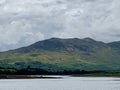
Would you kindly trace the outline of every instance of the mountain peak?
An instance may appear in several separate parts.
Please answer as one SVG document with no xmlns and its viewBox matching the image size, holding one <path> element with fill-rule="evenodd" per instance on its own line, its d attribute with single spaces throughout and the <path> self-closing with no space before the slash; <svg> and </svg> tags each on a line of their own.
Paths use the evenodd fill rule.
<svg viewBox="0 0 120 90">
<path fill-rule="evenodd" d="M 54 37 L 52 38 L 48 39 L 50 40 L 60 40 L 60 38 Z"/>
<path fill-rule="evenodd" d="M 77 38 L 73 38 L 63 39 L 54 37 L 49 39 L 41 41 L 40 41 L 34 44 L 30 45 L 30 49 L 31 48 L 39 50 L 55 51 L 57 50 L 58 52 L 59 50 L 66 51 L 70 51 L 70 50 L 74 51 L 72 50 L 77 51 L 75 50 L 80 51 L 89 51 L 87 50 L 92 51 L 93 47 L 95 50 L 95 47 L 98 47 L 103 46 L 103 43 L 98 42 L 93 39 L 89 38 L 89 37 L 82 39 Z"/>
<path fill-rule="evenodd" d="M 82 39 L 78 38 L 73 38 L 63 39 L 55 37 L 51 38 L 47 40 L 74 40 L 72 41 L 76 40 L 80 40 L 91 41 L 97 41 L 93 39 L 92 38 L 88 37 Z"/>
<path fill-rule="evenodd" d="M 83 40 L 90 41 L 95 41 L 95 40 L 89 37 L 85 37 L 87 38 L 83 38 Z"/>
</svg>

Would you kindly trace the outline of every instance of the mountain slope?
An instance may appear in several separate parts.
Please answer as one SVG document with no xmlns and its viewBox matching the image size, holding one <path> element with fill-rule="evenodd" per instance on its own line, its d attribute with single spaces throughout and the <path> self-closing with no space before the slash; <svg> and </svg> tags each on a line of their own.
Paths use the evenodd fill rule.
<svg viewBox="0 0 120 90">
<path fill-rule="evenodd" d="M 25 68 L 29 66 L 32 68 L 38 68 L 48 70 L 53 70 L 57 71 L 66 70 L 77 70 L 75 69 L 84 70 L 94 70 L 115 71 L 120 71 L 120 53 L 118 52 L 119 48 L 116 48 L 116 44 L 106 43 L 101 42 L 93 40 L 94 39 L 88 38 L 81 39 L 75 38 L 71 39 L 67 39 L 51 38 L 51 39 L 40 41 L 27 47 L 20 48 L 18 49 L 0 53 L 0 67 L 10 67 L 20 69 Z M 119 43 L 118 46 L 120 45 Z"/>
</svg>

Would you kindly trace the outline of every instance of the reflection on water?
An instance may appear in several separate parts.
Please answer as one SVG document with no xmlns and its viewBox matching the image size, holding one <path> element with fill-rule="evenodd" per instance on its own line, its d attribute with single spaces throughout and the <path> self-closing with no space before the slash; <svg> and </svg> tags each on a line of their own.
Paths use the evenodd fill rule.
<svg viewBox="0 0 120 90">
<path fill-rule="evenodd" d="M 99 77 L 101 78 L 96 77 L 92 78 L 94 77 L 66 77 L 62 79 L 31 79 L 17 80 L 13 79 L 15 80 L 0 80 L 0 90 L 120 90 L 120 79 L 118 78 L 113 78 Z"/>
</svg>

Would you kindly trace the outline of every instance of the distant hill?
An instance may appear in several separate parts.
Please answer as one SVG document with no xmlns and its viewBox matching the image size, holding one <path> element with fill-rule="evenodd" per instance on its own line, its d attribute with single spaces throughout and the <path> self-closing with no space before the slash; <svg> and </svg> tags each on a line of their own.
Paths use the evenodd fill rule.
<svg viewBox="0 0 120 90">
<path fill-rule="evenodd" d="M 120 42 L 118 42 L 106 43 L 94 40 L 90 38 L 79 39 L 79 38 L 68 39 L 52 38 L 51 39 L 40 41 L 33 44 L 27 47 L 23 47 L 15 50 L 12 50 L 0 53 L 0 67 L 3 68 L 11 68 L 22 69 L 27 67 L 34 68 L 42 69 L 50 71 L 54 71 L 71 70 L 87 70 L 91 71 L 95 70 L 110 71 L 120 71 Z"/>
</svg>

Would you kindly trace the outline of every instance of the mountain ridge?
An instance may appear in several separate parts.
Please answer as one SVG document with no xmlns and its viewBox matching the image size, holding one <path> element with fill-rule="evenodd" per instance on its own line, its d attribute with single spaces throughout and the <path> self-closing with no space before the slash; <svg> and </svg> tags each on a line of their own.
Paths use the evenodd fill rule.
<svg viewBox="0 0 120 90">
<path fill-rule="evenodd" d="M 1 51 L 0 53 L 5 52 L 11 51 L 19 49 L 28 47 L 29 46 L 33 45 L 37 43 L 49 40 L 81 40 L 94 41 L 100 42 L 105 44 L 109 44 L 109 45 L 113 43 L 117 43 L 120 42 L 120 41 L 115 41 L 107 43 L 106 43 L 102 41 L 98 41 L 93 39 L 89 37 L 83 38 L 82 39 L 78 38 L 60 38 L 54 37 L 52 38 L 47 39 L 39 41 L 38 41 L 30 45 L 25 46 L 18 48 L 5 51 Z"/>
<path fill-rule="evenodd" d="M 53 38 L 41 41 L 39 41 L 33 44 L 26 47 L 19 48 L 17 49 L 4 52 L 1 52 L 0 55 L 0 67 L 9 68 L 7 67 L 19 69 L 25 68 L 29 66 L 32 68 L 38 68 L 48 70 L 77 70 L 75 69 L 82 70 L 90 70 L 90 71 L 94 70 L 113 71 L 119 71 L 120 69 L 119 64 L 120 66 L 120 50 L 119 43 L 117 42 L 106 43 L 99 41 L 97 41 L 88 37 L 87 38 L 81 39 L 77 38 L 63 39 L 57 38 Z"/>
</svg>

